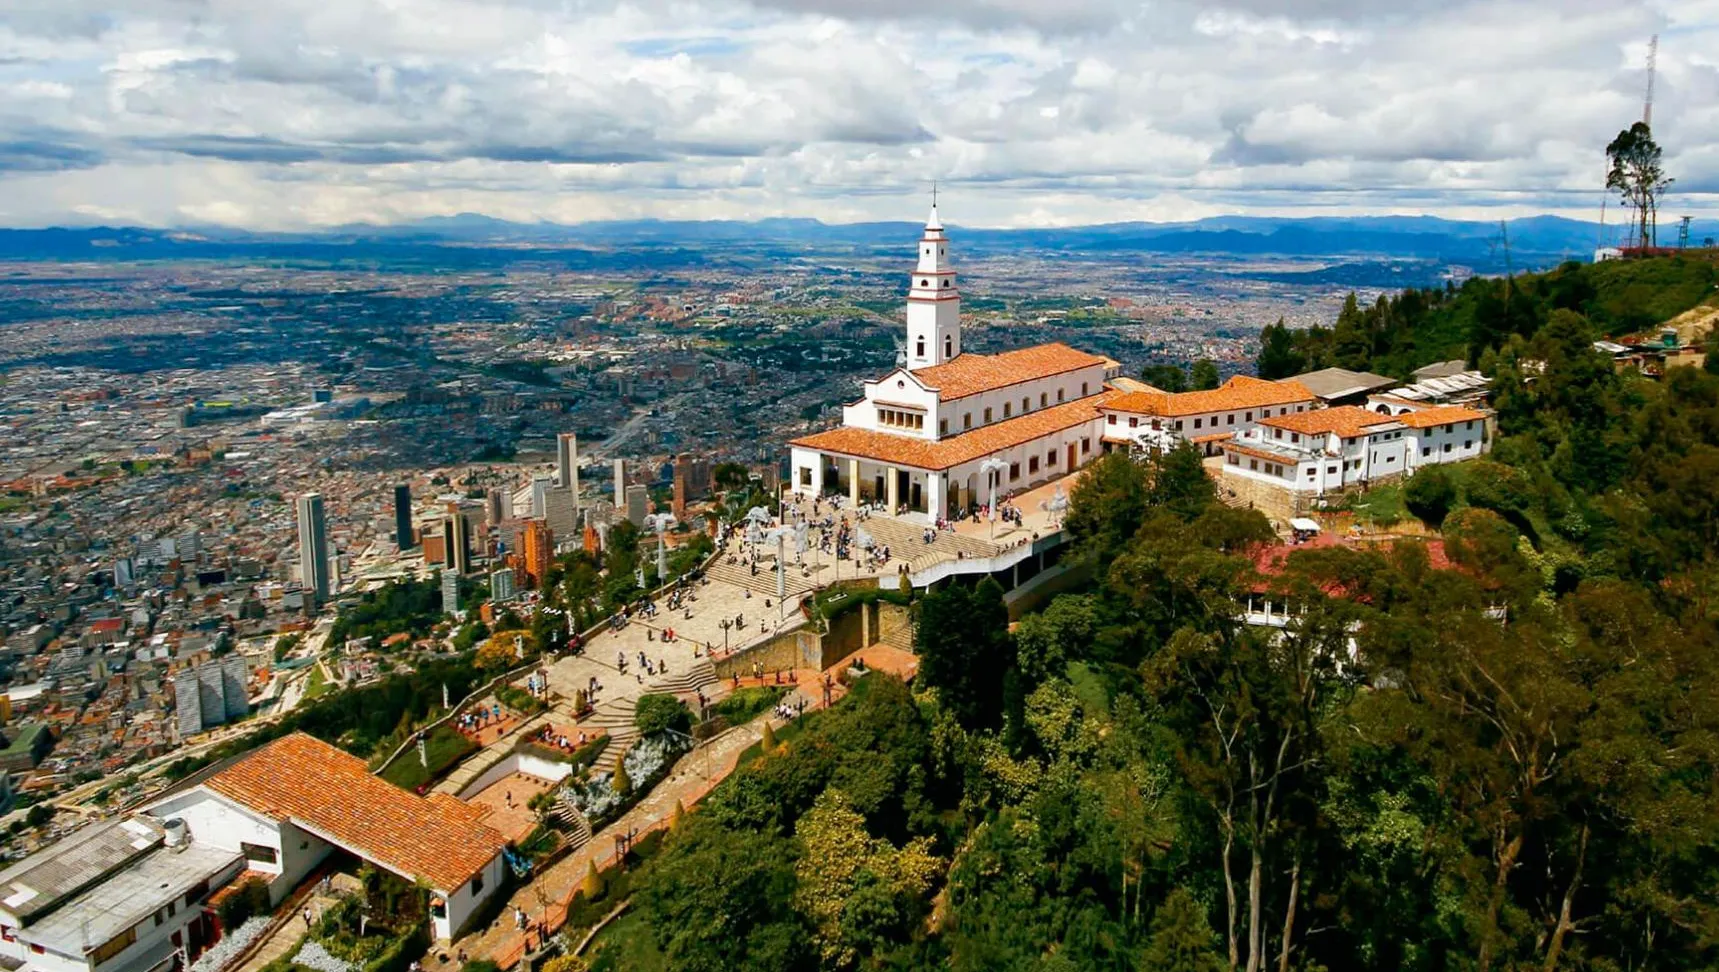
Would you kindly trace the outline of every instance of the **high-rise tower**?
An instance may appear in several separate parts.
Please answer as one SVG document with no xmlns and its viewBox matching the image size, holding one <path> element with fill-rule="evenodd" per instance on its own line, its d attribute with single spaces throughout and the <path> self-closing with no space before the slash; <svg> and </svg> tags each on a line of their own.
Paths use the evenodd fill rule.
<svg viewBox="0 0 1719 972">
<path fill-rule="evenodd" d="M 330 593 L 327 534 L 323 500 L 319 493 L 302 494 L 297 501 L 298 527 L 302 586 L 307 597 L 313 597 L 318 604 L 327 600 Z"/>
<path fill-rule="evenodd" d="M 947 241 L 939 218 L 934 191 L 932 208 L 920 243 L 918 259 L 907 300 L 907 368 L 912 370 L 946 363 L 961 354 L 960 299 L 953 270 L 947 255 Z"/>
<path fill-rule="evenodd" d="M 409 549 L 414 545 L 413 534 L 412 505 L 409 484 L 397 484 L 394 489 L 394 509 L 397 546 L 402 551 Z"/>
</svg>

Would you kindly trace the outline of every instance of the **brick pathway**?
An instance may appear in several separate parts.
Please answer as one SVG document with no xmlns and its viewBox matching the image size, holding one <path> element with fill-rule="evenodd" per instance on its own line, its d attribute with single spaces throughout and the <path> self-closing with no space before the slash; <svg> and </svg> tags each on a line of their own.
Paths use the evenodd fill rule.
<svg viewBox="0 0 1719 972">
<path fill-rule="evenodd" d="M 423 962 L 427 972 L 456 972 L 458 952 L 464 951 L 469 958 L 488 957 L 506 969 L 516 965 L 524 952 L 525 934 L 515 927 L 514 908 L 523 909 L 533 923 L 546 923 L 552 934 L 565 923 L 567 909 L 593 861 L 600 872 L 615 865 L 615 836 L 636 830 L 636 838 L 669 825 L 676 801 L 690 809 L 736 768 L 741 753 L 760 740 L 766 720 L 779 727 L 785 724 L 768 712 L 717 737 L 682 757 L 668 776 L 626 814 L 597 833 L 592 841 L 516 890 L 499 916 L 488 928 L 467 935 L 451 945 L 436 948 Z M 807 712 L 820 707 L 817 692 L 807 692 Z M 804 685 L 818 676 L 809 671 L 799 674 Z"/>
</svg>

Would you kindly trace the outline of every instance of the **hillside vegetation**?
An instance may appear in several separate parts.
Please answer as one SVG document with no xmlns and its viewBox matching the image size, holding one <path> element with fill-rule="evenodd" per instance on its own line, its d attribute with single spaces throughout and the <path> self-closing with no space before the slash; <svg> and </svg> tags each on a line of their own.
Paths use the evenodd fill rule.
<svg viewBox="0 0 1719 972">
<path fill-rule="evenodd" d="M 1582 314 L 1597 336 L 1620 336 L 1652 328 L 1701 303 L 1713 294 L 1719 271 L 1712 251 L 1692 251 L 1691 255 L 1647 260 L 1613 261 L 1596 264 L 1567 263 L 1547 273 L 1503 278 L 1472 278 L 1460 287 L 1417 289 L 1379 297 L 1371 306 L 1362 306 L 1352 294 L 1333 326 L 1292 331 L 1281 323 L 1265 328 L 1257 370 L 1262 378 L 1279 378 L 1324 367 L 1365 369 L 1405 380 L 1417 366 L 1458 358 L 1480 365 L 1486 351 L 1501 348 L 1513 336 L 1526 338 L 1538 332 L 1557 310 Z"/>
<path fill-rule="evenodd" d="M 1420 543 L 1299 548 L 1264 578 L 1254 560 L 1274 536 L 1261 514 L 1221 504 L 1192 447 L 1143 463 L 1116 454 L 1099 459 L 1071 495 L 1072 558 L 1093 580 L 1011 627 L 996 584 L 939 589 L 916 604 L 920 676 L 913 688 L 869 674 L 852 697 L 728 778 L 631 880 L 649 948 L 601 948 L 593 969 L 780 970 L 947 969 L 965 972 L 1292 970 L 1699 970 L 1719 967 L 1719 632 L 1719 373 L 1679 367 L 1662 382 L 1615 370 L 1590 344 L 1602 331 L 1665 318 L 1703 297 L 1712 269 L 1670 260 L 1518 279 L 1522 301 L 1507 333 L 1472 330 L 1495 283 L 1386 301 L 1390 314 L 1416 306 L 1415 319 L 1341 364 L 1387 371 L 1448 355 L 1430 336 L 1477 344 L 1497 387 L 1499 437 L 1492 458 L 1404 485 L 1404 505 L 1441 531 L 1448 567 Z M 1264 587 L 1303 614 L 1275 634 L 1237 623 L 1241 603 Z M 1286 335 L 1310 349 L 1332 340 L 1330 332 Z"/>
</svg>

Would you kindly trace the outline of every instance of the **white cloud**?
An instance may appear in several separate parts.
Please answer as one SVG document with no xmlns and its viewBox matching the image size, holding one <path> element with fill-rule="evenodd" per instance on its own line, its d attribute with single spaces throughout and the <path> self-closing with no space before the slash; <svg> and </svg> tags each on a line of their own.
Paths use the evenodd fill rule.
<svg viewBox="0 0 1719 972">
<path fill-rule="evenodd" d="M 1028 225 L 1296 210 L 1479 213 L 1556 209 L 1587 216 L 1598 196 L 1602 145 L 1640 113 L 1646 36 L 1662 33 L 1656 127 L 1684 196 L 1678 211 L 1714 212 L 1719 194 L 1719 0 L 1457 0 L 1227 0 L 1217 5 L 1189 0 L 952 0 L 939 6 L 893 0 L 274 0 L 10 0 L 0 35 L 0 223 L 110 221 L 293 228 L 479 211 L 512 219 L 811 215 L 833 220 L 915 217 L 932 178 L 949 188 L 946 216 L 968 224 Z"/>
</svg>

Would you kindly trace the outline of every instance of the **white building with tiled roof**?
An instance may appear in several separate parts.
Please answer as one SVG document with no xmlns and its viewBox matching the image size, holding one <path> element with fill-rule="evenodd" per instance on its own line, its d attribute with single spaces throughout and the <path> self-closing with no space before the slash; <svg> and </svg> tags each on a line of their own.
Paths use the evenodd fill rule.
<svg viewBox="0 0 1719 972">
<path fill-rule="evenodd" d="M 1207 457 L 1217 454 L 1222 443 L 1269 417 L 1301 413 L 1318 406 L 1317 396 L 1296 380 L 1270 381 L 1237 374 L 1217 389 L 1178 393 L 1137 391 L 1115 397 L 1103 406 L 1104 420 L 1103 438 L 1107 448 L 1139 442 L 1141 429 L 1162 432 L 1199 446 Z"/>
<path fill-rule="evenodd" d="M 999 494 L 1024 489 L 1068 474 L 1098 454 L 1101 416 L 1097 408 L 1113 394 L 1105 382 L 1117 376 L 1119 366 L 1113 361 L 1056 342 L 987 356 L 961 351 L 959 292 L 948 256 L 948 242 L 934 204 L 922 238 L 908 296 L 906 365 L 865 385 L 862 398 L 844 407 L 842 426 L 791 441 L 791 488 L 800 497 L 842 493 L 853 503 L 873 502 L 936 519 L 987 501 L 993 485 Z M 987 461 L 1002 464 L 986 471 Z"/>
<path fill-rule="evenodd" d="M 442 794 L 422 798 L 370 774 L 363 760 L 303 733 L 293 733 L 252 751 L 147 805 L 143 811 L 161 822 L 176 821 L 192 846 L 216 849 L 241 858 L 245 868 L 265 877 L 277 903 L 338 849 L 431 890 L 430 912 L 434 938 L 449 941 L 503 883 L 503 836 L 480 820 L 484 811 Z"/>
<path fill-rule="evenodd" d="M 1339 406 L 1265 418 L 1222 443 L 1225 476 L 1260 482 L 1297 493 L 1320 495 L 1410 474 L 1420 467 L 1473 459 L 1491 451 L 1490 413 L 1462 406 L 1412 406 L 1377 395 L 1367 406 Z"/>
</svg>

